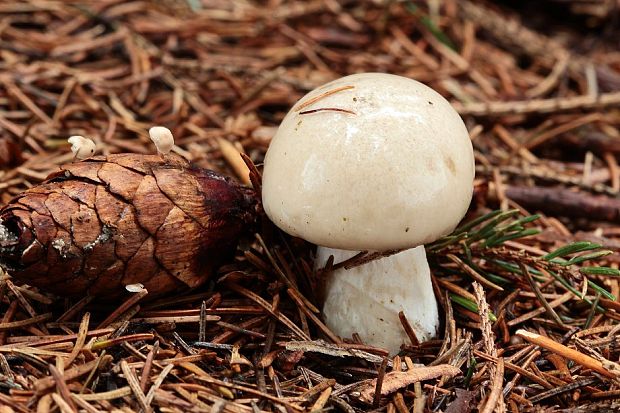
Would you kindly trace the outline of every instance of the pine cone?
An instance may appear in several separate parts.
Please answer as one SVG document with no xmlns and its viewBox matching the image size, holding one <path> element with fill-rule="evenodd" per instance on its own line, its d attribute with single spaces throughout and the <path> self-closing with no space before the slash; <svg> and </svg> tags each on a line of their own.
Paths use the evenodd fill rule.
<svg viewBox="0 0 620 413">
<path fill-rule="evenodd" d="M 233 254 L 240 236 L 247 224 L 253 221 L 256 196 L 249 190 L 212 171 L 194 168 L 177 156 L 167 156 L 165 161 L 157 155 L 116 154 L 105 157 L 101 156 L 60 167 L 61 171 L 50 176 L 45 182 L 22 193 L 0 210 L 0 264 L 17 280 L 63 296 L 83 295 L 112 296 L 119 295 L 127 284 L 142 283 L 151 294 L 161 294 L 183 287 L 195 287 L 203 283 L 222 261 Z"/>
</svg>

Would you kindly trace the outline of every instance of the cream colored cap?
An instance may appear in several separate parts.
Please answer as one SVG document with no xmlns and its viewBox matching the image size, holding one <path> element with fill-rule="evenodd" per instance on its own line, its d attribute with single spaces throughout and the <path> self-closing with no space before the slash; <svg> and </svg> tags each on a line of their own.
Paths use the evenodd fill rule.
<svg viewBox="0 0 620 413">
<path fill-rule="evenodd" d="M 416 81 L 400 76 L 376 73 L 365 73 L 343 77 L 311 91 L 286 115 L 272 141 L 265 157 L 262 188 L 264 209 L 274 223 L 288 233 L 316 244 L 333 248 L 355 250 L 383 250 L 414 247 L 434 240 L 452 231 L 466 213 L 472 197 L 474 173 L 474 161 L 472 145 L 463 121 L 447 100 L 430 88 Z"/>
<path fill-rule="evenodd" d="M 154 143 L 156 147 L 158 152 L 165 155 L 170 153 L 171 150 L 174 145 L 174 139 L 172 133 L 168 128 L 161 126 L 154 126 L 149 129 L 149 137 Z"/>
<path fill-rule="evenodd" d="M 92 140 L 79 135 L 75 135 L 68 138 L 67 140 L 70 145 L 71 143 L 71 150 L 75 158 L 81 160 L 86 159 L 94 155 L 96 151 L 96 144 Z"/>
</svg>

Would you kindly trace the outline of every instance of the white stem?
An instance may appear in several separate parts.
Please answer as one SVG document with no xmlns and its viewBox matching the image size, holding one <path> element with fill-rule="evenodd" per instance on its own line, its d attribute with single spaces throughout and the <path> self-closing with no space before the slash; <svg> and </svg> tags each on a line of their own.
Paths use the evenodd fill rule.
<svg viewBox="0 0 620 413">
<path fill-rule="evenodd" d="M 366 344 L 384 348 L 392 354 L 398 353 L 401 345 L 410 342 L 399 320 L 398 313 L 402 310 L 420 341 L 425 341 L 435 336 L 439 323 L 437 303 L 434 294 L 430 277 L 430 272 L 423 245 L 394 255 L 373 261 L 347 270 L 343 268 L 333 271 L 328 277 L 325 288 L 324 318 L 329 328 L 339 336 L 349 338 L 356 332 Z M 316 264 L 319 268 L 323 267 L 330 255 L 334 255 L 334 263 L 342 262 L 358 253 L 357 251 L 349 251 L 318 247 Z"/>
</svg>

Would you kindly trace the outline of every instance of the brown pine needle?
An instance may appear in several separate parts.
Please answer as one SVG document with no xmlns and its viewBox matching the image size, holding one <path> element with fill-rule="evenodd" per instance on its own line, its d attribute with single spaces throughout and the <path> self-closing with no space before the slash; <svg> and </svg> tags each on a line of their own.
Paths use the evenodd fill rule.
<svg viewBox="0 0 620 413">
<path fill-rule="evenodd" d="M 134 373 L 129 366 L 126 360 L 121 360 L 120 365 L 122 371 L 129 386 L 138 402 L 144 411 L 150 411 L 151 409 L 141 388 L 140 389 L 140 384 Z"/>
<path fill-rule="evenodd" d="M 420 343 L 411 325 L 405 315 L 403 311 L 400 311 L 398 314 L 400 322 L 408 337 L 410 341 L 412 346 L 418 346 L 421 344 Z"/>
<path fill-rule="evenodd" d="M 560 326 L 564 326 L 564 323 L 549 303 L 544 297 L 538 285 L 531 275 L 527 267 L 524 263 L 520 261 L 519 264 L 522 273 L 530 285 L 538 300 L 542 304 L 546 311 L 549 316 Z"/>
<path fill-rule="evenodd" d="M 324 111 L 331 111 L 345 113 L 356 115 L 357 114 L 353 111 L 345 109 L 333 107 L 326 107 L 324 108 L 320 108 L 307 110 L 299 112 L 300 115 L 304 115 L 311 114 Z"/>
<path fill-rule="evenodd" d="M 529 342 L 544 348 L 554 353 L 571 360 L 578 364 L 595 371 L 598 373 L 607 377 L 616 379 L 618 377 L 608 370 L 604 368 L 601 362 L 576 350 L 572 349 L 553 340 L 547 337 L 521 329 L 516 332 L 516 335 L 523 338 Z"/>
<path fill-rule="evenodd" d="M 373 408 L 378 408 L 379 404 L 382 394 L 382 389 L 388 363 L 389 358 L 385 356 L 379 368 L 378 372 L 378 376 L 375 382 L 375 386 L 373 399 L 372 404 Z"/>
<path fill-rule="evenodd" d="M 327 91 L 298 105 L 294 110 L 294 111 L 298 112 L 307 107 L 329 96 L 342 91 L 347 90 L 353 89 L 356 87 L 352 85 L 347 85 Z"/>
<path fill-rule="evenodd" d="M 65 363 L 66 366 L 70 366 L 82 349 L 84 345 L 87 336 L 90 319 L 90 313 L 86 312 L 84 315 L 81 323 L 80 324 L 79 330 L 74 347 L 71 353 Z"/>
<path fill-rule="evenodd" d="M 463 270 L 469 275 L 476 281 L 483 285 L 498 291 L 504 291 L 504 289 L 492 282 L 485 278 L 455 255 L 451 254 L 448 254 L 447 257 L 454 262 Z"/>
<path fill-rule="evenodd" d="M 497 361 L 496 369 L 491 386 L 491 391 L 484 407 L 481 411 L 481 413 L 493 413 L 498 406 L 498 403 L 502 403 L 500 399 L 501 399 L 503 386 L 502 387 L 504 376 L 504 360 L 500 356 Z"/>
</svg>

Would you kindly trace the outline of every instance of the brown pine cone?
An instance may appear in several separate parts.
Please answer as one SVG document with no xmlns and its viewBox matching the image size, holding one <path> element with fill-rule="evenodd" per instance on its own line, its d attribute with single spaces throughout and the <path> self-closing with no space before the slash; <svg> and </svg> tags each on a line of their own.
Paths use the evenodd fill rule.
<svg viewBox="0 0 620 413">
<path fill-rule="evenodd" d="M 195 287 L 203 283 L 222 261 L 233 254 L 240 235 L 254 218 L 256 198 L 252 190 L 240 186 L 215 172 L 191 167 L 185 160 L 175 156 L 167 156 L 165 161 L 157 155 L 118 154 L 105 157 L 101 156 L 60 167 L 61 171 L 48 177 L 47 181 L 24 192 L 0 210 L 0 264 L 17 280 L 63 296 L 73 296 L 87 294 L 112 297 L 121 294 L 127 284 L 142 283 L 151 294 L 161 294 L 183 287 Z"/>
</svg>

